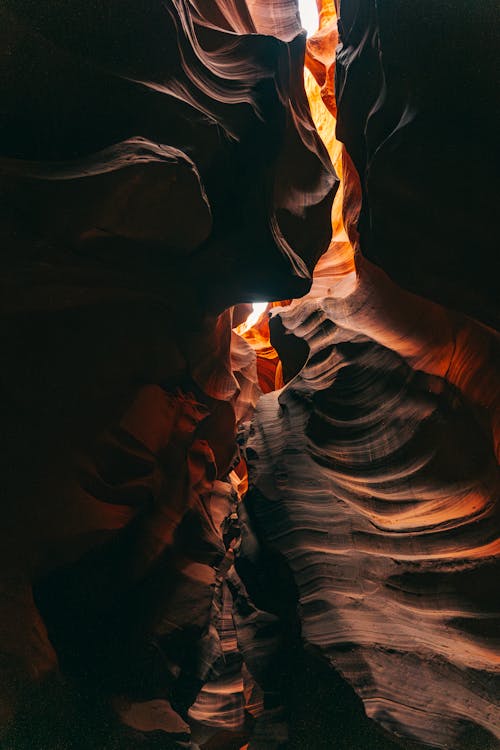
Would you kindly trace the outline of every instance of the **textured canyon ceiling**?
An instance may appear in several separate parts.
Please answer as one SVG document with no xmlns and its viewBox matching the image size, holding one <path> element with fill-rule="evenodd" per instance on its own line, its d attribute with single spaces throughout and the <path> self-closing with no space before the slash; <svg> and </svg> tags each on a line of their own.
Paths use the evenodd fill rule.
<svg viewBox="0 0 500 750">
<path fill-rule="evenodd" d="M 0 746 L 8 750 L 279 750 L 497 750 L 500 746 L 499 333 L 497 237 L 496 88 L 500 29 L 494 1 L 322 0 L 319 30 L 306 40 L 295 0 L 66 0 L 5 0 L 0 6 L 1 157 L 2 523 L 0 533 Z M 246 321 L 255 300 L 273 300 L 258 320 Z"/>
</svg>

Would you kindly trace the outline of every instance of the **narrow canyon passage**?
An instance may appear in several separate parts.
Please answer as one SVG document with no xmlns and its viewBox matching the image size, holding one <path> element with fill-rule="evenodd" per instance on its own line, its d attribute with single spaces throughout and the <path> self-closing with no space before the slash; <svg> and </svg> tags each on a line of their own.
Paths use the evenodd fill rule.
<svg viewBox="0 0 500 750">
<path fill-rule="evenodd" d="M 6 0 L 0 5 L 2 110 L 1 195 L 2 500 L 0 606 L 0 748 L 7 750 L 454 750 L 500 749 L 499 327 L 497 237 L 496 96 L 500 26 L 494 1 L 307 0 L 97 0 Z"/>
</svg>

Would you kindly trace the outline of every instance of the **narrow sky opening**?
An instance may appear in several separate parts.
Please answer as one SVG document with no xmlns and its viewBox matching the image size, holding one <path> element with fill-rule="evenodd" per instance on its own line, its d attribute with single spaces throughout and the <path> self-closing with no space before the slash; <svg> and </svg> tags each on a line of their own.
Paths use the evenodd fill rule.
<svg viewBox="0 0 500 750">
<path fill-rule="evenodd" d="M 317 31 L 319 24 L 319 19 L 316 0 L 299 0 L 298 4 L 301 21 L 303 27 L 307 32 L 307 36 L 310 36 Z"/>
<path fill-rule="evenodd" d="M 255 325 L 268 306 L 268 302 L 255 302 L 252 304 L 253 310 L 251 314 L 250 314 L 245 323 L 245 328 L 248 329 Z"/>
<path fill-rule="evenodd" d="M 254 302 L 253 305 L 253 311 L 259 316 L 266 310 L 268 303 L 269 302 Z"/>
</svg>

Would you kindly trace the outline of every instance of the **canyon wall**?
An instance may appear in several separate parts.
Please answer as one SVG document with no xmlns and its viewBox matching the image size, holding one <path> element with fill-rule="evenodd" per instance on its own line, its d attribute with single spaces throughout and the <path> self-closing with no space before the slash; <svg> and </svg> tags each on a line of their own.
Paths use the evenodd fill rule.
<svg viewBox="0 0 500 750">
<path fill-rule="evenodd" d="M 6 0 L 0 9 L 2 30 L 1 205 L 3 404 L 0 654 L 0 738 L 7 750 L 178 748 L 213 750 L 446 748 L 457 750 L 500 748 L 498 469 L 499 419 L 497 274 L 489 253 L 495 241 L 494 94 L 496 35 L 493 4 L 349 0 L 322 2 L 320 30 L 306 42 L 294 0 L 150 0 L 146 3 Z M 281 300 L 252 327 L 244 322 L 255 299 Z"/>
</svg>

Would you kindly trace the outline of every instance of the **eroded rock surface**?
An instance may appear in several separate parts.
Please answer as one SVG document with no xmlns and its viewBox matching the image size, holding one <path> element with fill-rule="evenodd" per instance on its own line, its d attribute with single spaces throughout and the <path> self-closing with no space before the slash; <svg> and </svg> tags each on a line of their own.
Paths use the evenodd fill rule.
<svg viewBox="0 0 500 750">
<path fill-rule="evenodd" d="M 0 738 L 7 750 L 120 750 L 138 747 L 216 750 L 394 749 L 496 750 L 500 744 L 498 569 L 499 342 L 494 270 L 486 259 L 495 235 L 492 98 L 495 29 L 490 4 L 386 2 L 351 0 L 321 2 L 321 29 L 306 44 L 295 0 L 155 0 L 145 3 L 6 0 L 0 9 L 2 112 L 0 120 L 2 418 L 3 422 L 0 608 Z M 283 301 L 247 331 L 242 326 L 253 298 Z"/>
</svg>

